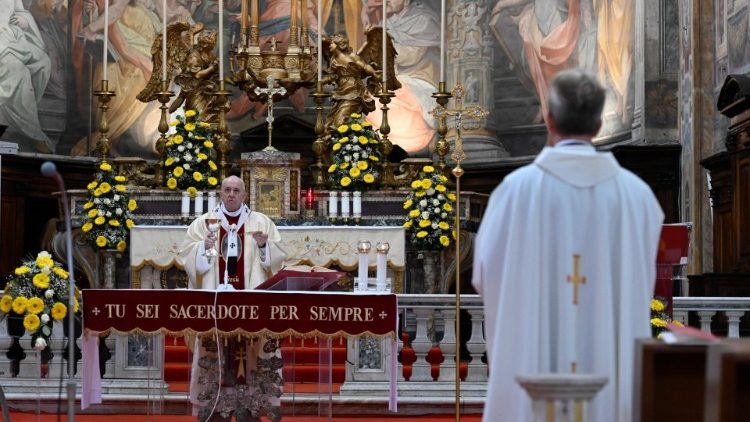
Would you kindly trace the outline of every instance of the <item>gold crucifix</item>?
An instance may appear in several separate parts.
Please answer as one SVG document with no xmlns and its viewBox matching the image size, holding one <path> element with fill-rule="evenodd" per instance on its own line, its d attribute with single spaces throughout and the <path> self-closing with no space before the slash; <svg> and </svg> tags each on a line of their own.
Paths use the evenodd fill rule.
<svg viewBox="0 0 750 422">
<path fill-rule="evenodd" d="M 567 281 L 573 283 L 573 304 L 576 305 L 578 304 L 578 288 L 580 284 L 585 284 L 586 280 L 586 277 L 580 275 L 580 254 L 573 254 L 573 274 L 568 276 L 567 277 Z"/>
<path fill-rule="evenodd" d="M 246 355 L 245 351 L 245 347 L 243 344 L 235 353 L 235 358 L 238 362 L 238 366 L 237 379 L 241 378 L 239 377 L 245 378 L 245 359 Z"/>
</svg>

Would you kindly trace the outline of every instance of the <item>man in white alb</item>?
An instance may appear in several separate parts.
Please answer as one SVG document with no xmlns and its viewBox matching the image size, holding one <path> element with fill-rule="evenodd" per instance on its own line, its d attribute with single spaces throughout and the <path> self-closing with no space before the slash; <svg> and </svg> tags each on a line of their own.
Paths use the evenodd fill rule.
<svg viewBox="0 0 750 422">
<path fill-rule="evenodd" d="M 190 288 L 209 290 L 247 290 L 255 288 L 279 270 L 287 256 L 279 246 L 280 235 L 273 221 L 264 214 L 251 210 L 244 204 L 245 186 L 239 177 L 229 176 L 221 184 L 220 203 L 216 208 L 197 218 L 190 226 L 180 252 L 179 260 L 188 275 Z M 204 338 L 196 345 L 191 376 L 190 397 L 199 421 L 230 421 L 233 415 L 237 421 L 258 421 L 264 415 L 274 422 L 281 419 L 279 398 L 282 392 L 281 368 L 282 364 L 278 340 L 272 339 L 252 342 L 232 340 L 216 342 L 214 338 Z M 221 226 L 215 234 L 208 229 L 208 222 L 217 218 Z M 218 259 L 208 260 L 205 252 L 215 247 L 219 250 Z"/>
<path fill-rule="evenodd" d="M 515 376 L 574 372 L 608 376 L 609 382 L 586 410 L 585 420 L 595 421 L 630 422 L 632 418 L 632 384 L 635 337 L 650 337 L 649 306 L 655 282 L 655 261 L 663 214 L 650 188 L 634 174 L 620 167 L 611 153 L 596 152 L 591 140 L 599 132 L 605 92 L 594 77 L 577 70 L 559 72 L 551 82 L 547 116 L 548 144 L 532 163 L 511 173 L 492 194 L 476 238 L 472 283 L 484 301 L 489 380 L 483 421 L 532 421 L 531 401 L 515 380 Z"/>
</svg>

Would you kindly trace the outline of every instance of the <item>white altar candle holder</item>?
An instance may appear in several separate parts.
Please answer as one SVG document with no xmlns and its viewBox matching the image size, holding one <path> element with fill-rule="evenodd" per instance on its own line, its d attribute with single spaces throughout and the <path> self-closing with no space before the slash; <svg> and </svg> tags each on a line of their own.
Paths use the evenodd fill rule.
<svg viewBox="0 0 750 422">
<path fill-rule="evenodd" d="M 187 222 L 190 216 L 190 197 L 188 192 L 183 190 L 182 194 L 181 203 L 181 216 L 183 220 L 183 222 Z"/>
<path fill-rule="evenodd" d="M 329 219 L 334 220 L 338 217 L 338 191 L 331 191 L 329 194 Z"/>
<path fill-rule="evenodd" d="M 368 257 L 371 247 L 371 243 L 365 240 L 358 242 L 358 251 L 359 255 L 358 270 L 358 276 L 356 286 L 356 291 L 367 291 L 368 285 Z"/>
<path fill-rule="evenodd" d="M 195 200 L 194 211 L 196 216 L 199 216 L 203 214 L 203 208 L 204 196 L 202 191 L 198 191 L 196 194 Z"/>
<path fill-rule="evenodd" d="M 207 194 L 208 198 L 207 201 L 207 205 L 208 211 L 213 211 L 216 206 L 216 192 L 214 191 L 209 191 Z"/>
<path fill-rule="evenodd" d="M 378 242 L 376 246 L 377 257 L 376 264 L 377 264 L 376 271 L 376 290 L 380 292 L 387 291 L 386 275 L 387 269 L 387 254 L 390 248 L 388 242 Z"/>
<path fill-rule="evenodd" d="M 352 216 L 358 224 L 361 217 L 361 208 L 362 202 L 361 200 L 362 192 L 358 191 L 352 192 Z"/>
<path fill-rule="evenodd" d="M 350 193 L 347 191 L 342 191 L 341 194 L 341 216 L 344 220 L 348 220 L 350 216 L 350 204 L 349 199 Z"/>
</svg>

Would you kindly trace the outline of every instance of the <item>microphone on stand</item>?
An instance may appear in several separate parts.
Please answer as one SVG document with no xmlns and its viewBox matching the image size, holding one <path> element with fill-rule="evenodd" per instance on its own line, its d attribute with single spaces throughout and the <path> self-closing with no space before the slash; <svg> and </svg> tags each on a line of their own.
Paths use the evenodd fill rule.
<svg viewBox="0 0 750 422">
<path fill-rule="evenodd" d="M 75 405 L 76 383 L 74 378 L 75 368 L 75 358 L 74 354 L 75 338 L 74 311 L 74 295 L 75 289 L 74 268 L 72 254 L 72 237 L 71 218 L 67 194 L 63 180 L 54 163 L 50 161 L 45 161 L 41 166 L 41 171 L 42 175 L 54 179 L 57 183 L 61 193 L 66 229 L 66 255 L 69 277 L 68 322 L 68 371 L 69 379 L 67 385 L 68 417 L 69 422 L 75 421 Z"/>
</svg>

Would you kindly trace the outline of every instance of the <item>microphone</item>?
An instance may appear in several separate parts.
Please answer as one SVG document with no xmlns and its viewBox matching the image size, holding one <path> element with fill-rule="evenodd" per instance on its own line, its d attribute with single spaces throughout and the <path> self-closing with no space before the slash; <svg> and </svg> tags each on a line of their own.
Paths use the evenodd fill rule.
<svg viewBox="0 0 750 422">
<path fill-rule="evenodd" d="M 74 269 L 72 253 L 72 235 L 71 218 L 67 195 L 64 182 L 54 163 L 50 161 L 45 161 L 40 168 L 42 175 L 55 179 L 61 192 L 66 230 L 66 255 L 69 275 L 68 320 L 68 371 L 69 379 L 67 385 L 68 421 L 71 422 L 75 420 L 75 401 L 76 383 L 74 378 L 75 368 L 75 357 L 74 353 L 75 339 L 74 310 L 74 298 L 75 286 Z"/>
</svg>

